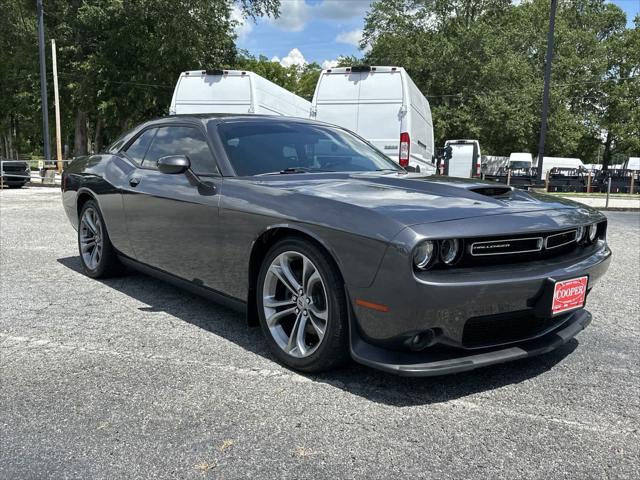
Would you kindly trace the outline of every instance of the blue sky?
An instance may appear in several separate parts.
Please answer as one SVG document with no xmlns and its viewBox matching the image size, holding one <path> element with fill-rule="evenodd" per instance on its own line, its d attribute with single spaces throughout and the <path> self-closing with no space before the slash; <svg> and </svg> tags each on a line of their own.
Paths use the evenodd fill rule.
<svg viewBox="0 0 640 480">
<path fill-rule="evenodd" d="M 342 55 L 362 55 L 357 46 L 364 23 L 364 17 L 372 0 L 281 0 L 281 14 L 279 19 L 260 19 L 255 23 L 246 20 L 237 30 L 238 36 L 238 46 L 256 56 L 261 54 L 278 61 L 287 66 L 291 64 L 300 64 L 305 61 L 328 65 Z M 640 14 L 640 0 L 610 0 L 627 13 L 628 26 L 632 26 L 634 16 Z"/>
</svg>

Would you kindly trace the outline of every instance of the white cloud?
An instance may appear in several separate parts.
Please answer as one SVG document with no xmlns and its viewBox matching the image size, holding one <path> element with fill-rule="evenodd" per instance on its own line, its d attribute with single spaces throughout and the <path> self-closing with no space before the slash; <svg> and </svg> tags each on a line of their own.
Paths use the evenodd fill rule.
<svg viewBox="0 0 640 480">
<path fill-rule="evenodd" d="M 326 60 L 322 62 L 321 67 L 323 69 L 328 69 L 332 68 L 337 67 L 338 63 L 339 63 L 338 60 Z"/>
<path fill-rule="evenodd" d="M 281 3 L 280 12 L 280 16 L 276 19 L 268 20 L 285 31 L 300 31 L 304 29 L 308 21 L 312 19 L 347 20 L 354 18 L 363 18 L 372 0 L 324 0 L 318 3 L 309 4 L 304 0 L 289 0 Z"/>
<path fill-rule="evenodd" d="M 279 60 L 279 62 L 283 67 L 287 68 L 291 66 L 291 65 L 304 66 L 307 62 L 300 50 L 294 47 L 286 56 Z M 274 56 L 271 61 L 277 61 L 278 57 Z"/>
<path fill-rule="evenodd" d="M 236 22 L 235 30 L 238 40 L 244 40 L 247 36 L 253 29 L 253 25 L 251 21 L 247 19 L 243 16 L 242 11 L 237 5 L 233 5 L 231 12 L 231 20 Z"/>
<path fill-rule="evenodd" d="M 286 2 L 281 2 L 280 9 L 280 14 L 278 18 L 272 20 L 275 25 L 286 31 L 300 31 L 304 29 L 306 23 L 310 17 L 310 6 L 306 4 L 305 0 L 291 0 Z"/>
<path fill-rule="evenodd" d="M 362 29 L 355 29 L 355 30 L 339 33 L 334 40 L 338 43 L 348 44 L 357 47 L 359 47 L 363 32 Z"/>
</svg>

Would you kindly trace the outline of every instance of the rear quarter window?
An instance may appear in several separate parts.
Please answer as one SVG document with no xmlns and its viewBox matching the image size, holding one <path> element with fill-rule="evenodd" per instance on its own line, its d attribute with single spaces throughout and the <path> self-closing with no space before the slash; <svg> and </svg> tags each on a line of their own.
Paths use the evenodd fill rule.
<svg viewBox="0 0 640 480">
<path fill-rule="evenodd" d="M 125 150 L 126 155 L 138 165 L 141 165 L 157 129 L 150 129 L 146 130 L 129 145 Z"/>
</svg>

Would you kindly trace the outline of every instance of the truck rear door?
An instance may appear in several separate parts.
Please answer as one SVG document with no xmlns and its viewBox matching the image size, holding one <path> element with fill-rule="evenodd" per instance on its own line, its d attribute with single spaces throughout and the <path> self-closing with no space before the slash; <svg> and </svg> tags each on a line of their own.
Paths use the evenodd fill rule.
<svg viewBox="0 0 640 480">
<path fill-rule="evenodd" d="M 337 73 L 326 73 L 321 77 L 315 100 L 316 119 L 325 122 L 340 126 L 357 132 L 358 105 L 358 101 L 361 73 Z"/>
<path fill-rule="evenodd" d="M 358 73 L 361 75 L 359 96 L 358 97 L 359 103 L 356 132 L 382 151 L 394 161 L 398 162 L 401 120 L 406 113 L 401 112 L 403 104 L 403 96 L 402 77 L 400 72 L 377 72 L 373 71 Z"/>
</svg>

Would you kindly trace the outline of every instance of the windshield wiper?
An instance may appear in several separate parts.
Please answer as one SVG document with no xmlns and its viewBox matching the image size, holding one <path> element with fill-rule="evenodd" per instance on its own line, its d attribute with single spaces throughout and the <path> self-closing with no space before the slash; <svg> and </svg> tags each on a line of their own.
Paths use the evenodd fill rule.
<svg viewBox="0 0 640 480">
<path fill-rule="evenodd" d="M 299 167 L 287 167 L 282 170 L 278 171 L 270 172 L 259 174 L 259 176 L 269 175 L 288 174 L 306 173 L 315 172 L 332 172 L 332 170 L 326 170 L 313 168 Z"/>
<path fill-rule="evenodd" d="M 381 169 L 376 169 L 377 172 L 393 172 L 399 174 L 404 174 L 408 173 L 408 172 L 404 170 L 400 170 L 391 168 L 383 168 Z"/>
</svg>

